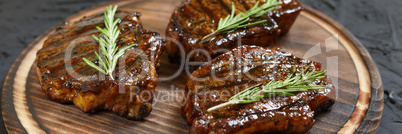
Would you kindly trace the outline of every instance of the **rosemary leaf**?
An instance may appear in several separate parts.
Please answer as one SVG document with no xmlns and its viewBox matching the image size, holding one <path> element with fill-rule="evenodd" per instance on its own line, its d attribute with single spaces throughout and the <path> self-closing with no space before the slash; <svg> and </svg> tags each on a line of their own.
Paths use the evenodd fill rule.
<svg viewBox="0 0 402 134">
<path fill-rule="evenodd" d="M 289 74 L 284 81 L 278 81 L 272 80 L 265 85 L 261 87 L 262 83 L 257 84 L 238 93 L 234 95 L 230 98 L 228 102 L 223 103 L 210 108 L 206 111 L 210 112 L 229 105 L 240 104 L 252 103 L 253 102 L 258 101 L 262 98 L 267 97 L 271 97 L 279 95 L 286 96 L 294 96 L 294 92 L 306 91 L 310 90 L 323 89 L 327 87 L 324 85 L 310 85 L 315 81 L 322 78 L 327 77 L 323 74 L 325 74 L 326 70 L 320 71 L 316 71 L 314 68 L 311 72 L 307 71 L 310 66 L 309 64 L 300 74 L 293 76 L 296 71 L 295 67 L 293 67 L 293 73 Z"/>
<path fill-rule="evenodd" d="M 99 46 L 102 52 L 103 57 L 99 56 L 97 52 L 95 52 L 95 54 L 99 61 L 99 66 L 98 66 L 92 62 L 85 58 L 83 58 L 84 62 L 90 66 L 91 67 L 105 74 L 105 75 L 109 75 L 112 80 L 114 80 L 112 73 L 116 67 L 118 60 L 125 53 L 125 49 L 126 50 L 138 44 L 133 44 L 123 47 L 119 49 L 116 44 L 117 41 L 120 34 L 120 31 L 117 26 L 120 21 L 119 17 L 115 19 L 115 14 L 117 10 L 117 6 L 111 7 L 113 6 L 109 6 L 104 14 L 104 20 L 105 28 L 102 28 L 97 26 L 96 29 L 101 32 L 98 36 L 92 35 L 92 36 L 99 44 Z"/>
<path fill-rule="evenodd" d="M 105 74 L 107 73 L 102 69 L 96 65 L 92 62 L 85 58 L 83 58 L 84 62 L 88 64 L 88 65 L 101 72 Z"/>
<path fill-rule="evenodd" d="M 213 32 L 203 37 L 201 41 L 199 42 L 200 44 L 205 42 L 215 36 L 222 33 L 228 32 L 231 30 L 239 28 L 248 27 L 256 25 L 267 22 L 267 20 L 264 20 L 247 24 L 243 24 L 247 22 L 252 18 L 249 17 L 253 17 L 257 18 L 268 13 L 268 12 L 273 10 L 275 6 L 282 4 L 282 2 L 281 1 L 273 0 L 267 0 L 266 2 L 259 7 L 258 8 L 259 2 L 259 1 L 250 9 L 245 13 L 240 13 L 235 16 L 235 7 L 233 1 L 231 5 L 232 7 L 231 14 L 224 18 L 224 19 L 220 18 L 217 29 Z"/>
</svg>

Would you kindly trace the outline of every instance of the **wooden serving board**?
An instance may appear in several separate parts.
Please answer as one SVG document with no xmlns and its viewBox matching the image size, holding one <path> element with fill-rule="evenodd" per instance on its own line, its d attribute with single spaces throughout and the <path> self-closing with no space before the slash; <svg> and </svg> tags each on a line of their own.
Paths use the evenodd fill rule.
<svg viewBox="0 0 402 134">
<path fill-rule="evenodd" d="M 108 111 L 101 111 L 94 113 L 84 113 L 71 104 L 62 104 L 52 101 L 46 97 L 41 89 L 37 76 L 34 63 L 37 50 L 40 49 L 49 34 L 54 31 L 55 26 L 34 40 L 21 54 L 11 68 L 7 77 L 2 91 L 1 102 L 3 118 L 8 132 L 13 133 L 141 133 L 188 133 L 189 127 L 180 114 L 180 104 L 187 77 L 183 72 L 174 79 L 166 80 L 167 77 L 179 72 L 179 65 L 168 62 L 166 52 L 162 56 L 161 65 L 158 71 L 160 81 L 156 89 L 155 103 L 151 115 L 142 121 L 134 121 L 123 118 Z M 364 47 L 346 30 L 336 22 L 315 10 L 305 6 L 305 10 L 300 14 L 289 33 L 281 37 L 277 43 L 281 48 L 298 56 L 321 62 L 324 68 L 329 69 L 328 74 L 334 82 L 337 94 L 336 101 L 331 110 L 316 117 L 316 122 L 309 132 L 314 133 L 346 133 L 359 132 L 375 133 L 380 121 L 383 107 L 383 92 L 381 79 L 377 67 Z M 106 2 L 89 9 L 80 12 L 66 19 L 67 21 L 72 22 L 92 14 L 104 11 L 106 6 L 110 4 L 116 4 L 123 10 L 137 11 L 143 13 L 141 18 L 145 28 L 165 35 L 165 30 L 172 12 L 182 0 L 134 0 L 130 1 L 114 1 Z"/>
</svg>

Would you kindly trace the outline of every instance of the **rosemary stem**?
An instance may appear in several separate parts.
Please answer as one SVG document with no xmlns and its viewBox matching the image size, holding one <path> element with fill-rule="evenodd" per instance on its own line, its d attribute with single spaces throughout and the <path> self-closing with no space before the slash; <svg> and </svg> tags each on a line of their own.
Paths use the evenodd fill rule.
<svg viewBox="0 0 402 134">
<path fill-rule="evenodd" d="M 203 37 L 201 41 L 198 43 L 201 44 L 207 41 L 214 36 L 218 34 L 218 32 L 216 31 L 214 32 L 213 32 Z"/>
<path fill-rule="evenodd" d="M 125 51 L 131 47 L 136 45 L 138 44 L 134 44 L 119 48 L 116 45 L 116 43 L 120 34 L 120 30 L 118 28 L 118 22 L 122 20 L 114 17 L 117 9 L 117 5 L 113 7 L 111 6 L 107 7 L 107 10 L 104 14 L 104 22 L 105 28 L 101 28 L 98 26 L 96 26 L 96 30 L 97 29 L 102 33 L 97 36 L 93 35 L 91 36 L 98 42 L 104 56 L 102 57 L 101 58 L 95 50 L 95 53 L 99 61 L 99 65 L 97 65 L 91 61 L 90 61 L 85 58 L 83 58 L 84 62 L 90 66 L 91 67 L 101 72 L 106 75 L 110 76 L 111 80 L 114 80 L 113 73 L 118 62 L 117 62 L 120 57 L 124 55 Z"/>
<path fill-rule="evenodd" d="M 263 23 L 267 22 L 267 20 L 263 20 L 246 24 L 243 24 L 247 22 L 251 19 L 250 17 L 258 18 L 267 13 L 275 8 L 275 6 L 282 4 L 282 2 L 281 1 L 273 0 L 266 0 L 266 2 L 260 6 L 257 5 L 259 5 L 259 1 L 255 3 L 254 7 L 250 9 L 246 12 L 244 13 L 240 13 L 235 16 L 235 6 L 233 2 L 232 3 L 232 10 L 230 14 L 226 17 L 224 18 L 220 18 L 216 31 L 210 34 L 209 34 L 203 38 L 202 39 L 199 44 L 205 43 L 208 40 L 214 36 L 215 36 L 222 33 L 228 32 L 234 29 L 252 26 Z"/>
<path fill-rule="evenodd" d="M 112 81 L 113 80 L 114 80 L 112 72 L 110 70 L 109 75 Z"/>
<path fill-rule="evenodd" d="M 236 104 L 237 100 L 233 100 L 223 103 L 220 104 L 212 107 L 207 110 L 207 112 L 210 112 L 221 108 L 229 105 Z"/>
<path fill-rule="evenodd" d="M 307 66 L 299 75 L 293 76 L 293 73 L 287 76 L 287 77 L 284 81 L 280 81 L 272 80 L 266 84 L 260 89 L 262 87 L 259 87 L 262 83 L 257 84 L 238 93 L 234 95 L 229 99 L 230 101 L 217 105 L 208 109 L 207 111 L 210 112 L 229 105 L 234 104 L 241 104 L 252 103 L 258 101 L 262 98 L 267 97 L 279 95 L 288 96 L 294 96 L 296 92 L 312 90 L 320 89 L 324 89 L 327 87 L 324 85 L 311 85 L 315 80 L 320 79 L 325 77 L 326 70 L 321 71 L 317 71 L 314 69 L 310 72 L 306 70 L 311 66 Z M 292 70 L 296 70 L 294 66 Z"/>
</svg>

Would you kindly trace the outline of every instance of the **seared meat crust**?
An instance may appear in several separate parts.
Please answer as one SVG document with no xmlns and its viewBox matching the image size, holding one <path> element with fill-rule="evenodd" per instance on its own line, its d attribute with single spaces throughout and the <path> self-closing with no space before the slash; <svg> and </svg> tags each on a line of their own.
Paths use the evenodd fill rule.
<svg viewBox="0 0 402 134">
<path fill-rule="evenodd" d="M 212 112 L 207 112 L 207 109 L 216 105 L 229 101 L 230 97 L 258 83 L 265 84 L 274 79 L 282 81 L 292 72 L 292 65 L 297 69 L 297 74 L 304 70 L 310 64 L 309 71 L 316 69 L 317 71 L 321 70 L 321 64 L 313 61 L 298 58 L 277 48 L 269 49 L 257 46 L 242 46 L 236 48 L 231 51 L 219 56 L 199 67 L 192 75 L 186 86 L 186 96 L 183 103 L 182 110 L 182 115 L 191 125 L 190 133 L 207 133 L 211 132 L 220 133 L 300 133 L 308 131 L 314 123 L 314 118 L 320 111 L 327 110 L 335 102 L 333 101 L 335 90 L 328 77 L 317 80 L 311 84 L 316 85 L 327 85 L 326 89 L 312 90 L 304 92 L 298 92 L 293 96 L 276 96 L 268 97 L 252 103 L 234 105 L 228 106 Z"/>
<path fill-rule="evenodd" d="M 238 46 L 237 44 L 267 46 L 275 42 L 280 34 L 286 33 L 290 28 L 302 8 L 298 0 L 282 0 L 283 4 L 276 6 L 274 10 L 259 18 L 252 18 L 248 23 L 258 21 L 264 19 L 268 21 L 262 24 L 250 27 L 233 30 L 227 33 L 221 34 L 218 35 L 206 42 L 199 45 L 199 43 L 203 37 L 211 33 L 216 29 L 220 18 L 224 18 L 231 13 L 231 3 L 234 2 L 236 9 L 236 13 L 245 12 L 252 7 L 253 7 L 256 2 L 255 0 L 184 0 L 175 10 L 172 15 L 166 31 L 167 41 L 167 45 L 166 49 L 169 55 L 170 61 L 177 61 L 180 57 L 182 55 L 180 46 L 182 46 L 186 56 L 189 56 L 190 61 L 208 61 L 208 55 L 213 58 L 223 53 L 220 49 L 230 50 Z M 264 0 L 260 0 L 260 5 L 266 1 Z M 197 51 L 197 49 L 206 50 L 204 51 Z M 194 50 L 194 53 L 189 53 Z"/>
<path fill-rule="evenodd" d="M 118 28 L 121 32 L 116 46 L 121 47 L 137 42 L 138 46 L 127 50 L 125 54 L 121 57 L 117 67 L 113 73 L 114 80 L 87 65 L 82 59 L 84 57 L 91 61 L 98 61 L 94 53 L 96 51 L 100 52 L 98 44 L 92 36 L 101 34 L 95 26 L 104 27 L 104 20 L 103 13 L 92 15 L 84 18 L 76 22 L 59 27 L 44 43 L 42 48 L 38 51 L 36 60 L 38 73 L 41 83 L 42 88 L 47 96 L 51 99 L 63 103 L 68 103 L 72 102 L 80 109 L 85 112 L 93 111 L 97 109 L 106 109 L 131 119 L 139 120 L 149 115 L 152 109 L 151 104 L 153 100 L 152 96 L 157 83 L 157 76 L 156 69 L 159 64 L 159 58 L 165 45 L 165 42 L 158 33 L 142 29 L 142 25 L 140 19 L 141 14 L 136 12 L 117 11 L 115 16 L 122 20 L 118 24 Z"/>
</svg>

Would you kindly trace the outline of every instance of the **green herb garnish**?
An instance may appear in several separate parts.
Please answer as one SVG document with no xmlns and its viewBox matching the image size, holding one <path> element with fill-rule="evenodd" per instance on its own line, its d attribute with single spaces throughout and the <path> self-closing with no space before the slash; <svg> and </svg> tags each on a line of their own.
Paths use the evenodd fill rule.
<svg viewBox="0 0 402 134">
<path fill-rule="evenodd" d="M 86 63 L 93 68 L 101 72 L 106 75 L 109 75 L 112 80 L 114 80 L 112 73 L 114 70 L 117 64 L 118 59 L 124 54 L 127 49 L 133 46 L 135 46 L 138 44 L 133 44 L 123 47 L 119 49 L 116 45 L 116 42 L 120 33 L 120 31 L 117 26 L 120 20 L 119 18 L 114 19 L 117 8 L 117 5 L 112 8 L 112 6 L 107 7 L 107 11 L 104 14 L 104 20 L 105 28 L 96 27 L 101 33 L 98 37 L 94 35 L 91 36 L 99 43 L 103 55 L 102 59 L 95 50 L 95 53 L 97 58 L 98 58 L 100 66 L 98 66 L 92 62 L 85 58 L 83 58 L 84 62 Z"/>
<path fill-rule="evenodd" d="M 293 73 L 288 76 L 284 81 L 277 81 L 273 80 L 268 83 L 260 90 L 261 83 L 257 84 L 238 93 L 230 98 L 228 102 L 223 103 L 210 108 L 206 111 L 210 112 L 229 105 L 238 104 L 244 104 L 253 102 L 258 101 L 262 98 L 266 97 L 270 97 L 278 95 L 289 96 L 294 96 L 294 92 L 306 91 L 316 89 L 323 89 L 327 87 L 325 85 L 311 86 L 310 84 L 314 82 L 315 80 L 327 77 L 323 74 L 325 74 L 326 70 L 316 72 L 314 68 L 310 73 L 306 70 L 311 66 L 307 66 L 300 74 L 293 76 L 296 70 L 293 66 Z"/>
<path fill-rule="evenodd" d="M 262 20 L 255 22 L 254 22 L 247 24 L 243 24 L 250 20 L 250 17 L 254 17 L 256 18 L 268 13 L 268 12 L 273 10 L 275 6 L 282 4 L 282 2 L 281 1 L 273 0 L 267 0 L 266 2 L 259 7 L 258 8 L 259 1 L 255 4 L 253 8 L 249 9 L 246 13 L 240 13 L 235 16 L 235 7 L 233 1 L 232 4 L 232 10 L 230 15 L 223 19 L 221 18 L 219 21 L 217 30 L 203 37 L 203 38 L 200 43 L 202 43 L 216 35 L 230 31 L 230 30 L 240 28 L 247 27 L 267 22 L 267 20 Z"/>
</svg>

